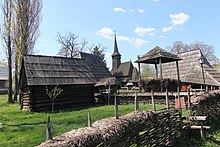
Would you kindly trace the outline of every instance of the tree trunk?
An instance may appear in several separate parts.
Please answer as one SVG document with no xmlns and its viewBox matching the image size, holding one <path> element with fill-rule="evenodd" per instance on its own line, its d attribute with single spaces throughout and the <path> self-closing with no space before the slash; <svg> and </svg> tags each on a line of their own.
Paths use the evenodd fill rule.
<svg viewBox="0 0 220 147">
<path fill-rule="evenodd" d="M 54 111 L 54 98 L 52 101 L 52 114 Z"/>
<path fill-rule="evenodd" d="M 14 101 L 18 102 L 17 101 L 18 89 L 18 55 L 16 52 L 15 63 L 15 73 L 14 78 L 15 76 L 15 80 L 14 83 L 15 81 L 14 94 Z"/>
<path fill-rule="evenodd" d="M 8 47 L 7 45 L 8 51 L 8 73 L 9 71 L 8 76 L 8 80 L 9 84 L 8 89 L 8 103 L 12 103 L 12 92 L 13 94 L 12 87 L 12 58 L 11 43 L 10 36 L 8 36 Z"/>
</svg>

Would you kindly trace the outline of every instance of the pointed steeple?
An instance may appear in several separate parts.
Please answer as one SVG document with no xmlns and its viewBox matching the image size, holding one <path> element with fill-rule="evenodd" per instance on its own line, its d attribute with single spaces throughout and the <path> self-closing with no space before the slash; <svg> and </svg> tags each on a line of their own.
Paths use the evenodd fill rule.
<svg viewBox="0 0 220 147">
<path fill-rule="evenodd" d="M 116 31 L 114 31 L 114 53 L 111 55 L 114 56 L 120 55 L 121 56 L 118 50 L 118 48 L 116 36 Z"/>
<path fill-rule="evenodd" d="M 112 71 L 117 70 L 117 69 L 121 63 L 121 54 L 119 53 L 118 48 L 116 36 L 116 30 L 114 33 L 114 53 L 112 55 Z"/>
</svg>

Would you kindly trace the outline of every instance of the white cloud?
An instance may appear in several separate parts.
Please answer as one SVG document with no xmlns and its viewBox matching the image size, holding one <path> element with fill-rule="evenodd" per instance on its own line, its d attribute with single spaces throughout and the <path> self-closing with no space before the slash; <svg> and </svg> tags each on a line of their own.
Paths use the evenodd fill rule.
<svg viewBox="0 0 220 147">
<path fill-rule="evenodd" d="M 134 39 L 134 43 L 136 47 L 139 47 L 147 43 L 148 43 L 150 42 L 145 40 L 139 39 Z"/>
<path fill-rule="evenodd" d="M 117 40 L 122 41 L 131 41 L 131 39 L 129 37 L 125 36 L 117 36 Z"/>
<path fill-rule="evenodd" d="M 133 9 L 129 9 L 130 13 L 131 12 L 135 11 Z"/>
<path fill-rule="evenodd" d="M 165 38 L 165 36 L 161 35 L 159 36 L 157 37 L 159 38 Z"/>
<path fill-rule="evenodd" d="M 164 32 L 168 32 L 172 30 L 174 28 L 171 26 L 167 27 L 165 27 L 161 30 Z"/>
<path fill-rule="evenodd" d="M 169 15 L 171 19 L 171 23 L 174 25 L 181 25 L 185 23 L 190 17 L 186 14 L 182 12 L 181 13 L 175 14 L 171 14 Z"/>
<path fill-rule="evenodd" d="M 118 7 L 116 7 L 112 9 L 116 12 L 126 12 L 126 10 L 122 8 Z"/>
<path fill-rule="evenodd" d="M 152 0 L 150 1 L 156 2 L 160 1 L 158 0 Z"/>
<path fill-rule="evenodd" d="M 142 35 L 147 34 L 151 36 L 155 35 L 154 34 L 154 30 L 155 31 L 157 30 L 155 28 L 151 28 L 151 27 L 146 28 L 139 26 L 137 26 L 135 30 L 135 33 L 139 34 L 137 35 Z"/>
<path fill-rule="evenodd" d="M 98 31 L 97 31 L 96 35 L 100 36 L 104 38 L 111 39 L 113 34 L 113 30 L 111 28 L 107 27 L 103 27 L 103 28 Z"/>
<path fill-rule="evenodd" d="M 143 13 L 144 13 L 144 10 L 142 9 L 138 9 L 138 12 Z"/>
</svg>

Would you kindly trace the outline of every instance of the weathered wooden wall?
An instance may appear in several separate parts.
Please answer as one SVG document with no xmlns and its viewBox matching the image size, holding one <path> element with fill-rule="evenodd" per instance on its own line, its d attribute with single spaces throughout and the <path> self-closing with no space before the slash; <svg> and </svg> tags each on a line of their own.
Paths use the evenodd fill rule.
<svg viewBox="0 0 220 147">
<path fill-rule="evenodd" d="M 56 110 L 61 109 L 72 108 L 76 106 L 87 105 L 94 103 L 93 85 L 72 85 L 64 86 L 60 85 L 59 87 L 63 89 L 62 93 L 55 99 L 54 108 Z M 22 103 L 21 108 L 22 110 L 39 111 L 51 111 L 52 104 L 52 100 L 46 95 L 46 86 L 33 86 L 26 88 L 22 89 Z M 49 90 L 53 88 L 53 86 L 48 86 Z"/>
</svg>

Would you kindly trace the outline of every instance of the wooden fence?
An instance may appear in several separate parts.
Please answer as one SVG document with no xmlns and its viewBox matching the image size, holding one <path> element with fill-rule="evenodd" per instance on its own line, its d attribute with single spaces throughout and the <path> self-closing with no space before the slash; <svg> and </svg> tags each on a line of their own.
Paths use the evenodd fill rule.
<svg viewBox="0 0 220 147">
<path fill-rule="evenodd" d="M 172 109 L 159 112 L 147 111 L 143 111 L 137 110 L 124 116 L 120 117 L 116 120 L 117 117 L 108 118 L 94 122 L 90 127 L 73 130 L 57 137 L 52 140 L 48 140 L 45 142 L 39 145 L 39 147 L 60 146 L 81 146 L 88 147 L 97 146 L 101 147 L 108 146 L 117 146 L 121 147 L 130 146 L 144 146 L 148 147 L 165 146 L 177 146 L 176 142 L 177 143 L 187 141 L 186 139 L 190 132 L 190 125 L 197 122 L 185 123 L 180 110 L 181 109 Z M 194 104 L 191 109 L 191 114 L 195 116 L 207 116 L 207 120 L 205 123 L 210 125 L 213 119 L 219 118 L 220 114 L 220 91 L 213 92 L 201 96 L 197 96 L 194 100 Z"/>
<path fill-rule="evenodd" d="M 184 124 L 181 119 L 181 115 L 178 109 L 174 109 L 172 110 L 167 110 L 162 112 L 140 111 L 135 111 L 119 118 L 120 119 L 110 118 L 96 121 L 92 125 L 92 127 L 83 128 L 76 130 L 71 131 L 59 136 L 54 138 L 53 140 L 49 140 L 38 146 L 46 147 L 49 146 L 89 146 L 87 147 L 96 146 L 100 147 L 105 146 L 130 146 L 134 145 L 141 146 L 171 146 L 175 144 L 175 140 L 181 136 L 182 128 Z"/>
</svg>

